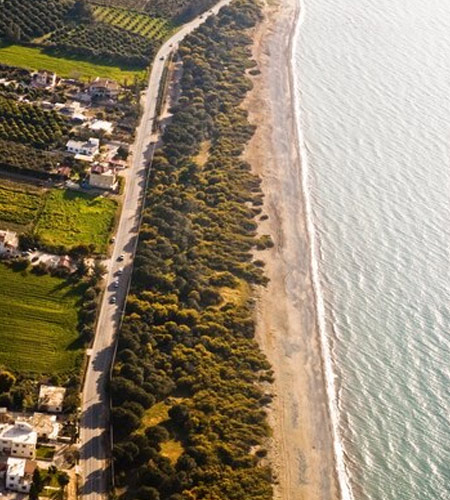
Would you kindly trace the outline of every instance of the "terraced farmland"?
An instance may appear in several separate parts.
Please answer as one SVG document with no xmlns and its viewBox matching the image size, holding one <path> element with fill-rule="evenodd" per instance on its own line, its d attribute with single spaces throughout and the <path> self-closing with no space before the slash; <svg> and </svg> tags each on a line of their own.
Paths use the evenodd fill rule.
<svg viewBox="0 0 450 500">
<path fill-rule="evenodd" d="M 79 303 L 84 289 L 80 284 L 76 287 L 67 283 L 65 280 L 47 275 L 37 276 L 28 272 L 15 272 L 4 264 L 0 264 L 0 346 L 0 364 L 11 370 L 22 373 L 51 374 L 70 372 L 78 366 L 82 357 L 82 348 L 77 342 L 78 334 L 77 330 Z"/>
<path fill-rule="evenodd" d="M 144 13 L 126 10 L 121 8 L 96 5 L 94 8 L 95 19 L 100 22 L 121 28 L 144 37 L 150 40 L 161 40 L 169 34 L 172 28 L 171 24 L 167 20 L 160 18 L 150 16 Z"/>
</svg>

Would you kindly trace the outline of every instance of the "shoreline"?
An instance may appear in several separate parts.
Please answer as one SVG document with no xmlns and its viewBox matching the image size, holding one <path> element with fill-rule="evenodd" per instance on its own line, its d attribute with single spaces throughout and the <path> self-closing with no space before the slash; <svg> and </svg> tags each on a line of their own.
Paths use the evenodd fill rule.
<svg viewBox="0 0 450 500">
<path fill-rule="evenodd" d="M 332 425 L 325 373 L 325 363 L 319 328 L 311 262 L 311 244 L 307 224 L 306 204 L 302 184 L 300 148 L 295 107 L 294 82 L 292 71 L 292 50 L 301 9 L 296 0 L 281 0 L 276 4 L 265 4 L 264 19 L 255 32 L 253 54 L 261 74 L 253 79 L 254 87 L 243 105 L 249 112 L 250 121 L 259 125 L 243 157 L 250 162 L 255 172 L 261 176 L 264 195 L 264 213 L 270 218 L 259 222 L 260 234 L 271 233 L 275 246 L 257 255 L 266 263 L 266 274 L 270 280 L 269 286 L 258 293 L 256 310 L 257 340 L 271 363 L 274 373 L 274 400 L 269 409 L 268 419 L 274 433 L 269 446 L 269 459 L 272 464 L 276 481 L 274 498 L 278 500 L 337 500 L 340 496 Z"/>
</svg>

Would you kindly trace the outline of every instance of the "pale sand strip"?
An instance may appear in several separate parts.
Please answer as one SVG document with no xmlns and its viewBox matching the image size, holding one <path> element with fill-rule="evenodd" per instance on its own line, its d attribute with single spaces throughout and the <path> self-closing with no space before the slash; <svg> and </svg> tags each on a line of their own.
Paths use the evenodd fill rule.
<svg viewBox="0 0 450 500">
<path fill-rule="evenodd" d="M 281 0 L 281 4 L 270 3 L 265 9 L 265 19 L 255 34 L 254 56 L 262 73 L 253 79 L 255 86 L 243 105 L 249 110 L 250 121 L 259 126 L 244 156 L 263 179 L 262 187 L 265 194 L 264 213 L 269 214 L 269 219 L 260 223 L 260 233 L 272 235 L 276 247 L 256 256 L 266 261 L 266 272 L 271 281 L 267 289 L 262 291 L 257 303 L 257 333 L 260 344 L 272 364 L 275 375 L 274 392 L 276 396 L 271 406 L 269 419 L 274 432 L 269 454 L 278 480 L 275 498 L 285 500 L 336 500 L 339 496 L 334 463 L 332 432 L 329 418 L 313 292 L 310 273 L 310 254 L 301 185 L 301 171 L 295 122 L 290 71 L 290 45 L 298 13 L 297 0 Z"/>
</svg>

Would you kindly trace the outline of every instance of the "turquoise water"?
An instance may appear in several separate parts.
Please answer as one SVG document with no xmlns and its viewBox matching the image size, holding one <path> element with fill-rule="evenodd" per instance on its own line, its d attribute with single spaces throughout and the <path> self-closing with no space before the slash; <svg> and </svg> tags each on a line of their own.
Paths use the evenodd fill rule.
<svg viewBox="0 0 450 500">
<path fill-rule="evenodd" d="M 343 446 L 342 460 L 351 488 L 348 498 L 378 500 L 450 500 L 450 155 L 450 2 L 443 0 L 305 0 L 294 49 L 294 66 L 297 89 L 299 123 L 303 137 L 304 184 L 311 205 L 311 228 L 315 237 L 314 260 L 318 270 L 316 285 L 319 301 L 323 301 L 322 325 L 335 379 L 330 389 L 335 415 L 336 437 Z"/>
</svg>

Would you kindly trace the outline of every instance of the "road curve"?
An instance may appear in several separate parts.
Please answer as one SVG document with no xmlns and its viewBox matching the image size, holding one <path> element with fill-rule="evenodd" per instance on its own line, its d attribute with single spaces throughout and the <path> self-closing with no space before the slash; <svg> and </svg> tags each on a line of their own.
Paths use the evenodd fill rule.
<svg viewBox="0 0 450 500">
<path fill-rule="evenodd" d="M 164 43 L 156 55 L 149 78 L 148 86 L 143 99 L 143 114 L 136 132 L 136 137 L 133 147 L 132 163 L 128 173 L 127 184 L 119 223 L 111 259 L 108 266 L 106 288 L 100 308 L 95 339 L 89 357 L 82 397 L 80 428 L 80 495 L 85 500 L 104 500 L 108 494 L 110 483 L 109 469 L 111 452 L 109 426 L 109 397 L 106 391 L 121 314 L 125 304 L 139 230 L 141 209 L 144 196 L 148 164 L 152 155 L 151 138 L 157 97 L 165 62 L 168 56 L 186 36 L 204 22 L 207 17 L 218 12 L 221 7 L 228 4 L 232 0 L 221 0 L 209 11 L 186 24 Z M 119 278 L 119 288 L 115 289 L 112 283 Z M 117 271 L 123 267 L 123 274 L 118 278 Z M 116 304 L 111 304 L 111 297 L 116 297 Z M 123 261 L 117 260 L 123 254 Z"/>
</svg>

